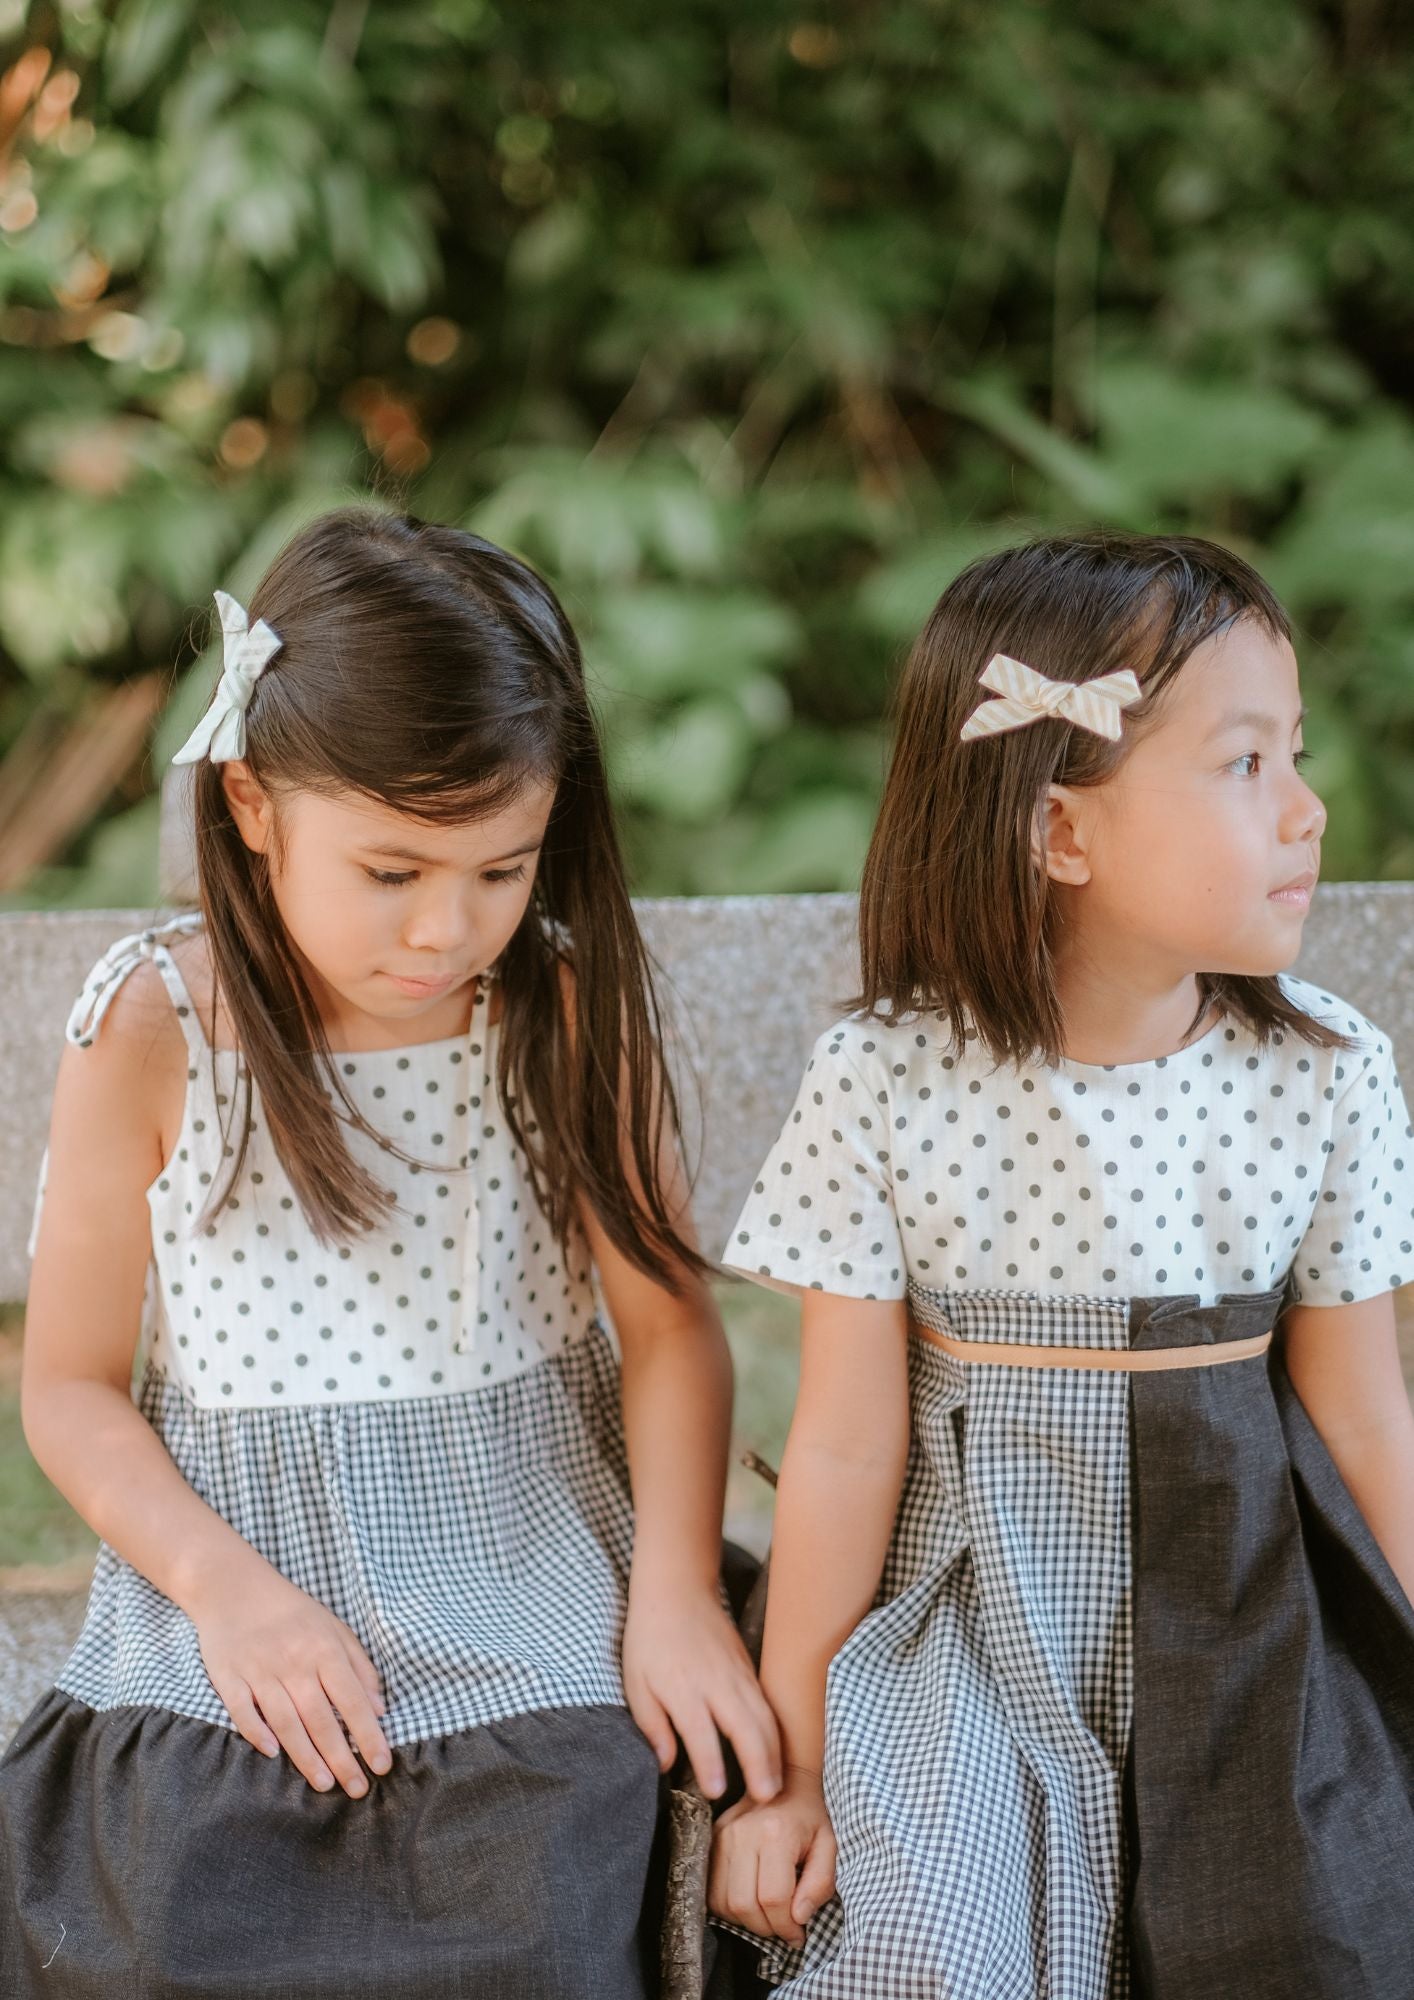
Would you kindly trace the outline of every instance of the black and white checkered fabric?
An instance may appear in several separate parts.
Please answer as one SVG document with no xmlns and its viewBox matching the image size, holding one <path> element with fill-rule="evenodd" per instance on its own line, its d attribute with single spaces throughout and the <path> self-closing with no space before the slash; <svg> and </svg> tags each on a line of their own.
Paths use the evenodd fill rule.
<svg viewBox="0 0 1414 2000">
<path fill-rule="evenodd" d="M 1128 1379 L 1122 1372 L 972 1366 L 918 1339 L 911 1349 L 913 1451 L 877 1606 L 831 1662 L 827 1700 L 826 1796 L 839 1844 L 838 1899 L 812 1922 L 802 1952 L 768 1948 L 761 1968 L 794 2000 L 1122 2000 L 1130 1988 L 1125 1951 L 1122 1774 L 1131 1721 L 1133 1680 Z M 1125 1301 L 936 1291 L 909 1286 L 914 1317 L 962 1339 L 1116 1348 L 1128 1345 Z"/>
<path fill-rule="evenodd" d="M 533 1368 L 470 1393 L 369 1402 L 202 1410 L 151 1369 L 142 1388 L 141 1407 L 191 1486 L 294 1583 L 353 1628 L 380 1672 L 387 1708 L 383 1729 L 395 1747 L 535 1710 L 623 1702 L 619 1652 L 632 1533 L 615 1355 L 599 1328 Z M 100 1552 L 86 1622 L 57 1685 L 97 1710 L 147 1704 L 230 1728 L 230 1717 L 207 1677 L 191 1620 L 105 1545 Z"/>
</svg>

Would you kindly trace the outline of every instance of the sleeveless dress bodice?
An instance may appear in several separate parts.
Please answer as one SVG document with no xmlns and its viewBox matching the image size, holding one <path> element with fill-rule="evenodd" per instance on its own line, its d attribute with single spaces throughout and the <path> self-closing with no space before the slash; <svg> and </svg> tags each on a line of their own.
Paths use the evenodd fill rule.
<svg viewBox="0 0 1414 2000">
<path fill-rule="evenodd" d="M 283 1573 L 352 1626 L 381 1673 L 390 1743 L 422 1740 L 539 1709 L 622 1702 L 619 1650 L 632 1532 L 614 1345 L 600 1312 L 583 1234 L 561 1247 L 545 1220 L 506 1122 L 496 1081 L 497 1035 L 483 982 L 466 1035 L 404 1048 L 337 1054 L 338 1084 L 381 1136 L 345 1126 L 351 1149 L 396 1197 L 387 1219 L 353 1243 L 322 1245 L 308 1229 L 253 1092 L 251 1141 L 238 1178 L 219 1206 L 248 1080 L 236 1051 L 210 1048 L 170 947 L 202 922 L 191 916 L 117 942 L 92 972 L 67 1026 L 71 1043 L 91 1043 L 121 982 L 147 960 L 161 973 L 188 1045 L 187 1100 L 174 1151 L 147 1192 L 153 1231 L 137 1401 L 190 1485 Z M 56 1685 L 98 1711 L 138 1702 L 230 1727 L 186 1615 L 104 1544 L 84 1626 Z"/>
</svg>

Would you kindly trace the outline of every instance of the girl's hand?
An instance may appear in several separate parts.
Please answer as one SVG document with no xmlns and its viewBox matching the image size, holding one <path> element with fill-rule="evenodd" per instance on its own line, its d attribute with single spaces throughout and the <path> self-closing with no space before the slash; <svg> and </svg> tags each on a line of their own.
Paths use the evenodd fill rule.
<svg viewBox="0 0 1414 2000">
<path fill-rule="evenodd" d="M 836 1843 L 825 1807 L 819 1775 L 792 1766 L 787 1769 L 784 1789 L 767 1805 L 744 1800 L 721 1815 L 715 1830 L 708 1888 L 708 1903 L 713 1912 L 763 1937 L 775 1937 L 796 1947 L 804 1942 L 804 1925 L 835 1892 Z"/>
<path fill-rule="evenodd" d="M 778 1729 L 738 1632 L 715 1596 L 703 1590 L 671 1596 L 653 1588 L 631 1590 L 622 1654 L 627 1707 L 667 1772 L 676 1760 L 679 1736 L 703 1793 L 713 1799 L 725 1791 L 726 1777 L 719 1733 L 731 1742 L 752 1799 L 773 1799 L 781 1786 L 781 1755 Z"/>
<path fill-rule="evenodd" d="M 369 1788 L 344 1731 L 372 1770 L 382 1775 L 391 1768 L 391 1754 L 378 1720 L 385 1708 L 376 1669 L 350 1627 L 263 1562 L 253 1581 L 245 1574 L 225 1591 L 221 1604 L 202 1608 L 195 1619 L 202 1658 L 213 1686 L 226 1706 L 239 1733 L 266 1756 L 275 1757 L 282 1746 L 310 1785 L 322 1793 L 338 1782 L 350 1797 L 363 1797 Z"/>
</svg>

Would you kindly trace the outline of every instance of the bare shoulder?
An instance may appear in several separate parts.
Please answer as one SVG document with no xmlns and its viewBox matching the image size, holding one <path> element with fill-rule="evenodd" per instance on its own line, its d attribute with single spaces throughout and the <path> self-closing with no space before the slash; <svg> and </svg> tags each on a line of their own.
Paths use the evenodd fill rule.
<svg viewBox="0 0 1414 2000">
<path fill-rule="evenodd" d="M 147 1086 L 167 1072 L 185 1073 L 185 1043 L 167 990 L 155 964 L 144 961 L 123 979 L 104 1011 L 100 1027 L 86 1047 L 65 1049 L 65 1066 L 111 1089 L 125 1079 Z"/>
<path fill-rule="evenodd" d="M 51 1110 L 47 1207 L 62 1205 L 61 1188 L 71 1183 L 94 1195 L 105 1190 L 110 1197 L 123 1185 L 146 1186 L 160 1169 L 168 1141 L 180 1122 L 187 1084 L 187 1050 L 170 999 L 156 967 L 144 962 L 123 980 L 104 1012 L 96 1033 L 85 1047 L 68 1043 L 62 1051 Z"/>
<path fill-rule="evenodd" d="M 136 1340 L 151 1236 L 146 1191 L 162 1169 L 168 1132 L 185 1098 L 186 1046 L 159 971 L 145 961 L 123 976 L 86 1045 L 68 1042 L 62 1053 L 52 1106 L 45 1179 L 26 1318 L 26 1379 L 57 1372 L 127 1384 Z"/>
</svg>

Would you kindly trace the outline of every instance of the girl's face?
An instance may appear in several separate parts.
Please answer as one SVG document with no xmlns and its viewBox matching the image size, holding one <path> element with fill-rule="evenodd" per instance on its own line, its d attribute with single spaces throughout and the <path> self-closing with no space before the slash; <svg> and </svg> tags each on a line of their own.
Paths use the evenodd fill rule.
<svg viewBox="0 0 1414 2000">
<path fill-rule="evenodd" d="M 277 828 L 274 804 L 242 762 L 223 766 L 223 786 L 245 845 L 268 856 L 273 897 L 331 1034 L 400 1041 L 405 1024 L 416 1021 L 419 1041 L 454 1035 L 465 1026 L 468 988 L 501 954 L 525 914 L 554 797 L 553 786 L 532 782 L 501 812 L 462 824 L 430 824 L 358 795 L 300 792 L 280 798 Z"/>
<path fill-rule="evenodd" d="M 1172 681 L 1156 714 L 1113 777 L 1092 788 L 1053 787 L 1047 809 L 1046 866 L 1056 886 L 1063 915 L 1061 946 L 1079 944 L 1100 968 L 1109 949 L 1151 969 L 1156 983 L 1204 972 L 1269 976 L 1294 962 L 1318 873 L 1325 809 L 1300 774 L 1303 717 L 1294 652 L 1254 619 L 1246 617 L 1197 648 Z"/>
</svg>

